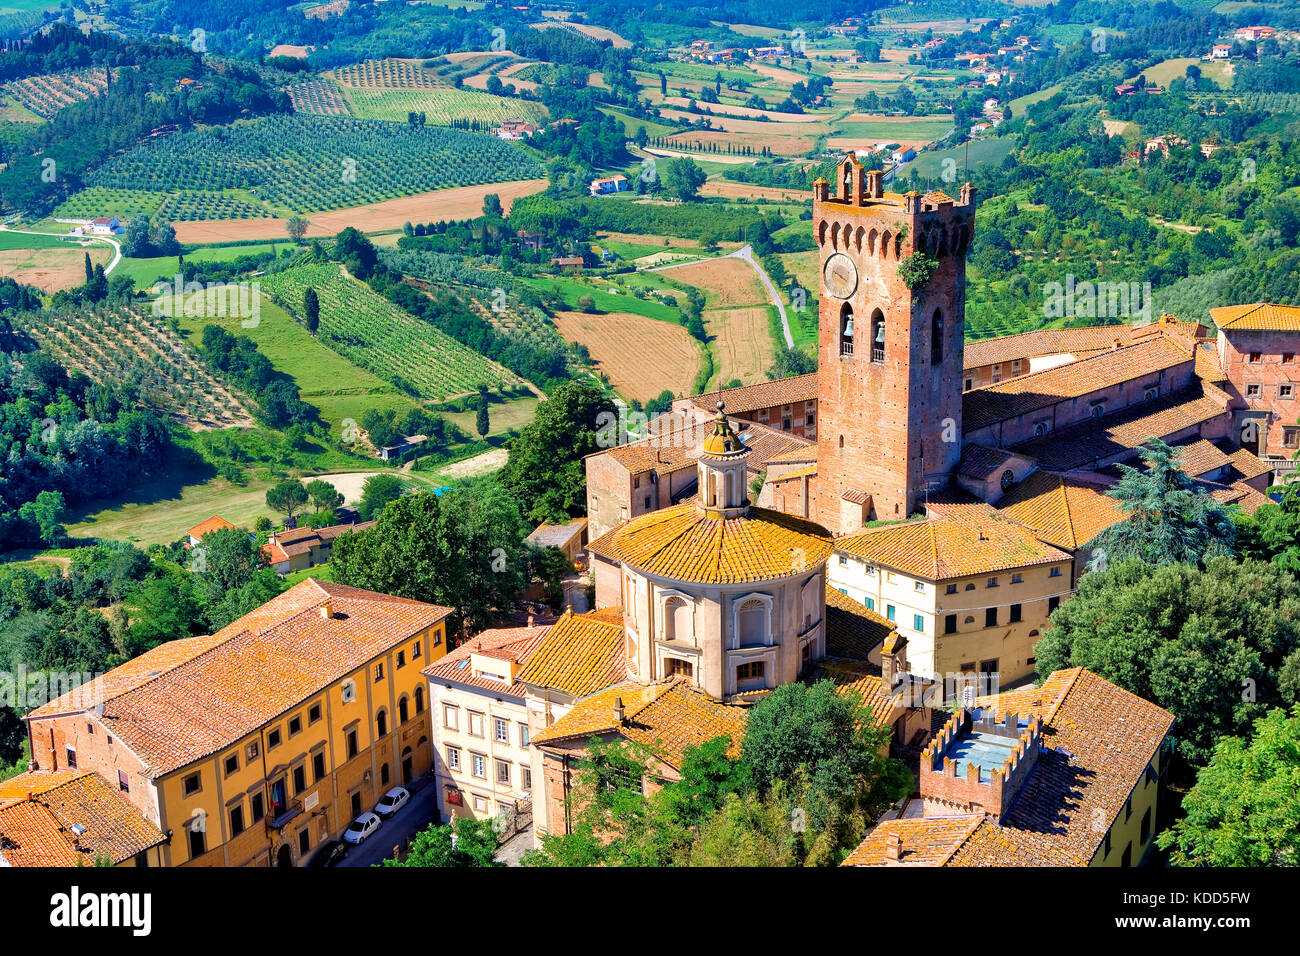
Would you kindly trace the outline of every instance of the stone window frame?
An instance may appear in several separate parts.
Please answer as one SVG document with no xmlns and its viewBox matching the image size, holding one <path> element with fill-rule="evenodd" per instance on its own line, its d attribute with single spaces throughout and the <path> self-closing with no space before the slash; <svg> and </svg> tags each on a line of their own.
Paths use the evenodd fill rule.
<svg viewBox="0 0 1300 956">
<path fill-rule="evenodd" d="M 741 637 L 739 620 L 741 611 L 747 604 L 755 601 L 762 604 L 766 612 L 764 620 L 764 641 L 758 647 L 775 647 L 775 640 L 772 624 L 772 617 L 774 605 L 773 595 L 760 592 L 749 592 L 732 599 L 730 611 L 731 627 L 727 642 L 727 650 L 741 650 Z"/>
<path fill-rule="evenodd" d="M 657 589 L 655 593 L 658 621 L 656 640 L 669 643 L 667 625 L 670 619 L 669 605 L 671 601 L 678 600 L 691 607 L 689 639 L 683 640 L 675 632 L 672 637 L 672 642 L 697 647 L 695 613 L 698 602 L 695 596 L 687 592 L 676 589 Z"/>
</svg>

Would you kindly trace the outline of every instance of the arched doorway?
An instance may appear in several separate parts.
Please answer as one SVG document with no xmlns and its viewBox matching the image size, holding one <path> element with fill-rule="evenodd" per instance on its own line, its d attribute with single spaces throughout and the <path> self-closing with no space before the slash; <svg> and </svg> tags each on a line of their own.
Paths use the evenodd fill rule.
<svg viewBox="0 0 1300 956">
<path fill-rule="evenodd" d="M 402 775 L 404 784 L 409 784 L 413 778 L 413 761 L 411 747 L 406 747 L 402 753 Z"/>
<path fill-rule="evenodd" d="M 276 862 L 276 867 L 292 867 L 291 849 L 287 844 L 282 844 L 277 851 Z"/>
</svg>

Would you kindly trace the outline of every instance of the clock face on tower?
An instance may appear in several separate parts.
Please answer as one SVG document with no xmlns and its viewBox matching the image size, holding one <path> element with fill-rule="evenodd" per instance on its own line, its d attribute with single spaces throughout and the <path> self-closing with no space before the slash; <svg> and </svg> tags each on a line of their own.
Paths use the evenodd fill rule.
<svg viewBox="0 0 1300 956">
<path fill-rule="evenodd" d="M 823 278 L 824 286 L 829 293 L 836 298 L 845 299 L 852 295 L 857 286 L 858 276 L 856 267 L 851 259 L 847 255 L 838 252 L 833 254 L 827 259 L 823 271 Z"/>
</svg>

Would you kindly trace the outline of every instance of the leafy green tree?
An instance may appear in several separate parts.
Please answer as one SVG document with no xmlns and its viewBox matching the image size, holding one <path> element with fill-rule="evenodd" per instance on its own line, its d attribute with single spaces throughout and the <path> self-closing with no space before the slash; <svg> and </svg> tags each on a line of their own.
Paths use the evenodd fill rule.
<svg viewBox="0 0 1300 956">
<path fill-rule="evenodd" d="M 664 185 L 668 192 L 684 201 L 691 201 L 698 198 L 698 191 L 707 179 L 707 174 L 690 158 L 682 158 L 659 164 L 663 167 L 662 177 Z"/>
<path fill-rule="evenodd" d="M 491 626 L 493 611 L 511 609 L 514 595 L 527 584 L 527 560 L 521 549 L 525 531 L 516 501 L 503 489 L 491 482 L 472 491 L 459 489 L 439 495 L 428 492 L 405 495 L 388 504 L 378 515 L 376 527 L 342 535 L 334 544 L 330 564 L 335 581 L 353 586 L 449 606 L 457 610 L 451 625 L 453 631 L 466 621 L 474 631 Z"/>
<path fill-rule="evenodd" d="M 18 517 L 35 527 L 40 538 L 47 545 L 53 545 L 65 537 L 65 530 L 61 522 L 65 508 L 63 493 L 56 491 L 40 491 L 34 499 L 21 505 L 18 510 Z"/>
<path fill-rule="evenodd" d="M 837 692 L 833 683 L 824 679 L 811 686 L 802 683 L 782 686 L 760 700 L 750 711 L 741 750 L 742 757 L 750 766 L 756 788 L 764 794 L 779 781 L 790 783 L 802 776 L 807 781 L 807 818 L 812 828 L 821 829 L 836 827 L 846 815 L 878 812 L 907 791 L 907 771 L 900 763 L 883 756 L 888 733 L 873 726 L 860 700 Z"/>
<path fill-rule="evenodd" d="M 288 236 L 296 243 L 301 243 L 309 226 L 307 220 L 300 216 L 293 216 L 286 220 L 285 226 Z"/>
<path fill-rule="evenodd" d="M 791 810 L 785 797 L 783 784 L 778 784 L 764 797 L 753 791 L 727 794 L 720 811 L 708 819 L 693 849 L 691 865 L 711 867 L 787 867 L 798 865 L 796 832 L 791 825 Z"/>
<path fill-rule="evenodd" d="M 344 496 L 336 490 L 332 484 L 322 479 L 314 479 L 306 484 L 305 489 L 313 507 L 318 512 L 332 511 L 344 504 Z"/>
<path fill-rule="evenodd" d="M 236 528 L 223 528 L 205 534 L 200 543 L 191 550 L 189 565 L 207 601 L 214 604 L 222 600 L 229 591 L 242 587 L 264 563 L 260 549 L 247 531 Z"/>
<path fill-rule="evenodd" d="M 189 636 L 201 632 L 204 622 L 202 593 L 194 577 L 175 565 L 167 564 L 159 567 L 159 576 L 146 580 L 128 600 L 128 612 L 131 619 L 129 634 L 133 652 L 130 656 L 167 641 Z"/>
<path fill-rule="evenodd" d="M 1295 573 L 1300 571 L 1300 482 L 1292 481 L 1285 485 L 1281 501 L 1261 504 L 1252 515 L 1240 509 L 1233 511 L 1232 517 L 1236 530 L 1236 548 L 1241 557 L 1268 560 Z"/>
<path fill-rule="evenodd" d="M 405 860 L 387 858 L 381 862 L 383 867 L 493 867 L 505 865 L 494 860 L 499 844 L 498 836 L 491 820 L 476 820 L 460 816 L 448 824 L 430 826 L 415 836 Z"/>
<path fill-rule="evenodd" d="M 1253 738 L 1227 737 L 1218 742 L 1209 763 L 1199 771 L 1196 783 L 1181 803 L 1184 816 L 1157 837 L 1159 847 L 1171 851 L 1171 861 L 1179 866 L 1248 867 L 1300 865 L 1300 779 L 1300 705 L 1288 712 L 1278 707 L 1255 722 Z"/>
<path fill-rule="evenodd" d="M 782 347 L 776 353 L 773 364 L 766 372 L 767 377 L 773 380 L 801 375 L 817 371 L 818 364 L 815 356 L 796 348 Z"/>
<path fill-rule="evenodd" d="M 1232 554 L 1233 524 L 1225 508 L 1216 502 L 1179 467 L 1175 450 L 1157 437 L 1145 442 L 1141 454 L 1147 468 L 1141 469 L 1121 464 L 1122 479 L 1106 493 L 1120 501 L 1125 518 L 1094 538 L 1093 550 L 1102 552 L 1108 564 L 1135 557 L 1149 565 L 1156 566 L 1179 562 L 1201 565 L 1208 557 Z"/>
<path fill-rule="evenodd" d="M 266 505 L 276 511 L 282 512 L 289 518 L 293 517 L 308 501 L 308 494 L 301 482 L 293 479 L 287 479 L 271 487 L 266 493 Z"/>
<path fill-rule="evenodd" d="M 617 408 L 601 391 L 587 382 L 567 382 L 553 390 L 549 398 L 538 405 L 534 418 L 511 443 L 507 463 L 500 473 L 500 481 L 525 507 L 527 517 L 534 522 L 563 521 L 582 513 L 587 507 L 584 456 L 619 443 Z"/>
<path fill-rule="evenodd" d="M 485 195 L 483 203 L 483 213 L 484 217 L 499 219 L 504 217 L 504 210 L 499 195 L 494 193 L 490 193 Z"/>
<path fill-rule="evenodd" d="M 370 476 L 363 484 L 361 497 L 358 503 L 358 511 L 362 520 L 369 521 L 377 517 L 389 503 L 401 497 L 405 490 L 405 484 L 397 475 L 379 474 Z"/>
<path fill-rule="evenodd" d="M 1210 558 L 1203 571 L 1187 564 L 1169 564 L 1153 568 L 1135 559 L 1081 577 L 1078 593 L 1053 613 L 1050 625 L 1035 650 L 1040 677 L 1062 668 L 1081 666 L 1174 713 L 1178 751 L 1195 764 L 1205 763 L 1220 736 L 1247 736 L 1251 722 L 1271 708 L 1300 701 L 1300 585 L 1290 573 L 1266 562 Z"/>
</svg>

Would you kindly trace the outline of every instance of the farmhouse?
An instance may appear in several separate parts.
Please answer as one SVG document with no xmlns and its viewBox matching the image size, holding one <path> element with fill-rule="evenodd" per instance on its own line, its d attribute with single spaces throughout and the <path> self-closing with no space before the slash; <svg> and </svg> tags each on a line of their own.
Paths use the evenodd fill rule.
<svg viewBox="0 0 1300 956">
<path fill-rule="evenodd" d="M 1210 56 L 1215 59 L 1222 58 L 1230 58 L 1232 47 L 1228 44 L 1216 44 L 1212 46 Z"/>
<path fill-rule="evenodd" d="M 1257 41 L 1275 36 L 1275 31 L 1273 27 L 1260 25 L 1261 26 L 1250 26 L 1237 29 L 1234 34 L 1235 39 L 1250 41 Z"/>
<path fill-rule="evenodd" d="M 114 217 L 98 217 L 90 220 L 90 226 L 92 233 L 102 235 L 118 234 L 124 231 L 118 218 Z"/>
<path fill-rule="evenodd" d="M 394 445 L 384 447 L 380 449 L 378 457 L 385 461 L 402 460 L 408 456 L 417 452 L 427 440 L 429 436 L 420 434 L 405 437 Z"/>
<path fill-rule="evenodd" d="M 271 533 L 268 542 L 260 549 L 268 564 L 279 573 L 283 575 L 327 563 L 331 555 L 333 543 L 339 535 L 352 531 L 361 531 L 374 526 L 374 521 L 334 525 L 315 529 L 307 527 Z"/>
<path fill-rule="evenodd" d="M 218 530 L 232 528 L 236 526 L 218 516 L 213 516 L 192 528 L 187 532 L 188 538 L 187 547 L 197 546 L 205 535 Z"/>
<path fill-rule="evenodd" d="M 593 179 L 590 184 L 590 194 L 594 196 L 604 195 L 627 191 L 630 187 L 627 177 L 621 174 L 617 174 L 613 176 Z"/>
</svg>

